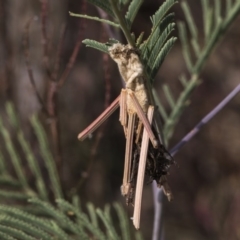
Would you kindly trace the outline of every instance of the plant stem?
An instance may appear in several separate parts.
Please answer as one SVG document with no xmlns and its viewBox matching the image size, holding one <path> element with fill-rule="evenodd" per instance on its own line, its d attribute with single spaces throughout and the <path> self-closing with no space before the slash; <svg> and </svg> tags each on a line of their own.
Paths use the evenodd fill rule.
<svg viewBox="0 0 240 240">
<path fill-rule="evenodd" d="M 129 44 L 133 47 L 135 47 L 136 46 L 134 41 L 128 28 L 126 24 L 126 22 L 120 11 L 117 6 L 117 4 L 115 0 L 110 0 L 111 5 L 114 13 L 119 22 L 119 23 L 124 34 Z"/>
</svg>

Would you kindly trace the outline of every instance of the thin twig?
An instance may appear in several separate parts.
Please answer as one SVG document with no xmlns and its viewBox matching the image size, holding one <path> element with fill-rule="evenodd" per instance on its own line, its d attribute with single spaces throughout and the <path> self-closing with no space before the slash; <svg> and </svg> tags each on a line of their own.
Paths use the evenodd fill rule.
<svg viewBox="0 0 240 240">
<path fill-rule="evenodd" d="M 47 29 L 47 25 L 48 7 L 48 0 L 41 0 L 41 28 L 42 38 L 43 56 L 43 61 L 44 65 L 47 70 L 49 69 L 49 63 L 48 48 L 48 44 Z"/>
<path fill-rule="evenodd" d="M 153 182 L 152 185 L 153 194 L 154 204 L 154 212 L 153 231 L 153 235 L 152 240 L 163 240 L 162 236 L 163 228 L 163 207 L 163 199 L 164 197 L 163 190 L 158 188 L 156 182 Z"/>
<path fill-rule="evenodd" d="M 125 18 L 122 15 L 122 14 L 118 8 L 117 4 L 115 0 L 110 0 L 111 5 L 115 15 L 118 20 L 122 30 L 129 44 L 133 47 L 135 47 L 135 43 L 128 28 L 126 24 Z"/>
<path fill-rule="evenodd" d="M 240 84 L 236 86 L 233 91 L 232 91 L 208 114 L 186 135 L 182 139 L 181 141 L 170 150 L 171 155 L 174 156 L 180 149 L 181 148 L 198 133 L 203 126 L 207 123 L 220 111 L 225 107 L 227 103 L 235 97 L 240 91 Z"/>
<path fill-rule="evenodd" d="M 103 66 L 105 85 L 105 93 L 104 106 L 105 110 L 109 107 L 111 94 L 111 86 L 109 68 L 109 55 L 107 54 L 103 54 L 102 58 L 103 62 Z M 93 161 L 95 158 L 99 144 L 103 136 L 104 131 L 104 127 L 106 122 L 105 121 L 103 125 L 97 133 L 92 147 L 87 168 L 84 175 L 87 177 L 88 177 L 92 167 L 93 163 Z M 76 194 L 81 186 L 84 180 L 84 178 L 81 178 L 73 189 L 70 191 L 71 195 L 72 195 Z M 103 31 L 102 38 L 103 42 L 105 41 L 106 35 L 105 31 Z"/>
<path fill-rule="evenodd" d="M 48 112 L 45 106 L 44 102 L 39 93 L 36 86 L 33 72 L 31 64 L 29 55 L 30 51 L 29 31 L 32 21 L 33 23 L 34 18 L 31 18 L 27 23 L 25 26 L 25 31 L 23 39 L 24 53 L 25 59 L 25 63 L 26 65 L 29 78 L 31 84 L 35 93 L 39 103 L 43 111 L 47 116 L 48 114 Z"/>
<path fill-rule="evenodd" d="M 55 63 L 53 69 L 53 71 L 51 75 L 51 79 L 54 81 L 57 81 L 58 76 L 59 72 L 61 56 L 63 47 L 65 32 L 66 34 L 66 24 L 64 24 L 61 29 L 59 44 L 58 44 L 56 56 Z"/>
<path fill-rule="evenodd" d="M 174 146 L 170 151 L 170 154 L 173 156 L 188 142 L 200 131 L 203 126 L 207 123 L 220 111 L 225 107 L 227 103 L 233 99 L 240 91 L 240 84 L 234 88 L 234 90 L 229 93 L 216 107 L 199 122 L 187 135 L 181 139 L 179 143 Z M 152 186 L 153 190 L 155 214 L 154 217 L 154 226 L 152 240 L 157 240 L 160 238 L 161 234 L 162 220 L 161 221 L 162 209 L 162 198 L 163 196 L 162 189 L 157 188 L 157 184 L 153 184 Z"/>
<path fill-rule="evenodd" d="M 85 19 L 80 19 L 79 22 L 79 26 L 78 39 L 76 43 L 71 56 L 68 62 L 67 66 L 64 71 L 59 81 L 59 85 L 61 88 L 65 82 L 68 76 L 74 65 L 75 61 L 80 49 L 81 45 L 82 45 L 83 35 L 84 32 L 86 27 L 86 23 Z M 87 6 L 86 1 L 83 1 L 82 4 L 82 13 L 86 13 L 86 10 Z"/>
<path fill-rule="evenodd" d="M 140 157 L 139 162 L 137 179 L 136 192 L 135 197 L 134 210 L 133 219 L 133 223 L 136 229 L 139 229 L 140 227 L 140 219 L 141 209 L 142 195 L 144 179 L 145 173 L 146 161 L 148 149 L 149 141 L 149 134 L 146 128 L 144 127 L 143 135 L 142 140 Z M 152 121 L 154 112 L 154 107 L 150 106 L 148 110 L 148 119 L 151 125 Z"/>
</svg>

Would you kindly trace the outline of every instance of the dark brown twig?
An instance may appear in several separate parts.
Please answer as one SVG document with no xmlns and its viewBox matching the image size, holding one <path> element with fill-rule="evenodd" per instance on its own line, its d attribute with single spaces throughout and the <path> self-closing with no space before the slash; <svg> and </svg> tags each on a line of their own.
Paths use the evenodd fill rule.
<svg viewBox="0 0 240 240">
<path fill-rule="evenodd" d="M 55 63 L 53 69 L 53 71 L 51 75 L 51 79 L 54 81 L 57 81 L 58 76 L 59 72 L 61 57 L 63 47 L 65 32 L 66 34 L 66 25 L 64 24 L 61 29 L 59 44 L 58 44 L 56 56 Z"/>
<path fill-rule="evenodd" d="M 46 26 L 47 22 L 48 4 L 48 0 L 41 0 L 41 28 L 42 38 L 43 56 L 43 62 L 46 68 L 47 70 L 49 66 L 48 46 L 47 30 Z"/>
<path fill-rule="evenodd" d="M 79 26 L 78 39 L 76 43 L 71 56 L 68 62 L 67 66 L 64 71 L 59 81 L 59 87 L 63 86 L 69 74 L 73 67 L 77 56 L 79 52 L 79 50 L 82 44 L 83 34 L 86 27 L 85 18 L 84 20 L 83 18 L 79 20 Z M 82 4 L 82 14 L 85 14 L 87 9 L 87 5 L 85 1 L 83 1 Z"/>
<path fill-rule="evenodd" d="M 105 81 L 105 92 L 104 107 L 106 110 L 109 105 L 110 105 L 111 89 L 110 75 L 109 68 L 109 55 L 107 54 L 103 54 L 102 60 L 103 60 L 104 79 Z M 101 127 L 97 133 L 92 147 L 91 150 L 89 163 L 86 172 L 85 170 L 86 174 L 83 175 L 87 177 L 88 177 L 91 170 L 93 164 L 93 160 L 95 159 L 98 147 L 101 139 L 102 139 L 105 125 L 106 123 L 106 121 L 104 121 L 104 123 Z M 74 190 L 74 192 L 78 191 L 78 190 L 85 179 L 81 178 Z M 106 35 L 106 34 L 104 30 L 103 31 L 103 35 L 102 37 L 105 41 Z"/>
<path fill-rule="evenodd" d="M 30 51 L 29 31 L 32 21 L 33 23 L 34 18 L 31 18 L 27 23 L 25 26 L 25 31 L 23 39 L 24 52 L 25 60 L 26 65 L 28 74 L 30 81 L 31 84 L 38 100 L 44 113 L 47 115 L 48 115 L 48 112 L 45 106 L 44 102 L 39 93 L 36 86 L 35 81 L 31 64 L 29 55 Z"/>
<path fill-rule="evenodd" d="M 45 67 L 46 73 L 50 80 L 48 83 L 47 98 L 47 110 L 49 119 L 50 129 L 53 145 L 53 149 L 56 163 L 59 173 L 62 160 L 61 159 L 60 135 L 59 129 L 57 110 L 57 97 L 58 87 L 56 81 L 54 81 L 51 77 L 52 75 L 49 66 L 49 40 L 47 36 L 47 20 L 49 4 L 48 0 L 41 0 L 41 27 L 42 39 L 43 59 L 43 63 Z"/>
</svg>

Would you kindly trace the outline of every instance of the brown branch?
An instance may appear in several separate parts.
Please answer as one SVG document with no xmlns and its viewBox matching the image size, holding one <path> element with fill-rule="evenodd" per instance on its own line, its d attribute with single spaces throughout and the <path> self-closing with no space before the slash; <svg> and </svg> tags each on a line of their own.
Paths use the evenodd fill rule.
<svg viewBox="0 0 240 240">
<path fill-rule="evenodd" d="M 110 77 L 109 66 L 109 55 L 104 53 L 102 58 L 103 62 L 104 77 L 105 83 L 105 93 L 104 106 L 105 110 L 104 113 L 110 109 L 109 113 L 110 115 L 106 114 L 107 118 L 105 118 L 104 118 L 103 122 L 105 124 L 107 119 L 115 109 L 118 107 L 119 103 L 119 98 L 118 98 L 109 106 L 110 105 L 111 89 Z M 84 175 L 86 179 L 88 177 L 92 167 L 94 158 L 95 158 L 100 141 L 102 139 L 104 130 L 104 126 L 106 125 L 103 125 L 97 133 L 96 136 L 94 143 L 91 150 L 89 163 Z M 82 177 L 74 189 L 74 193 L 76 193 L 80 187 L 84 180 Z M 103 41 L 106 39 L 106 34 L 104 30 L 102 35 Z M 112 109 L 111 106 L 115 106 Z"/>
<path fill-rule="evenodd" d="M 48 11 L 48 0 L 41 0 L 41 28 L 42 38 L 43 56 L 43 62 L 46 68 L 47 70 L 49 66 L 48 46 L 47 30 L 46 26 Z"/>
<path fill-rule="evenodd" d="M 25 62 L 27 69 L 28 74 L 30 81 L 31 84 L 38 100 L 44 113 L 47 115 L 48 115 L 48 112 L 45 106 L 44 102 L 39 93 L 36 86 L 33 72 L 31 64 L 29 55 L 30 51 L 29 31 L 31 24 L 32 23 L 34 18 L 31 18 L 27 23 L 25 26 L 25 28 L 23 40 L 22 45 L 23 43 L 24 50 Z"/>
<path fill-rule="evenodd" d="M 63 47 L 65 32 L 66 34 L 66 25 L 64 24 L 61 29 L 61 31 L 59 39 L 60 39 L 59 42 L 57 49 L 57 52 L 55 62 L 53 69 L 53 71 L 51 75 L 51 79 L 54 81 L 57 81 L 58 76 L 59 72 L 61 57 Z"/>
<path fill-rule="evenodd" d="M 2 57 L 4 60 L 1 64 L 0 70 L 1 78 L 0 85 L 1 83 L 0 89 L 2 94 L 2 90 L 6 92 L 7 96 L 11 98 L 12 94 L 12 88 L 11 83 L 12 85 L 12 79 L 14 78 L 13 63 L 13 45 L 10 38 L 8 28 L 8 24 L 9 14 L 7 10 L 8 8 L 8 2 L 3 0 L 1 0 L 0 3 L 0 41 L 2 45 L 1 51 Z"/>
<path fill-rule="evenodd" d="M 83 34 L 86 27 L 86 24 L 85 19 L 81 18 L 79 21 L 79 26 L 78 39 L 76 43 L 71 56 L 68 62 L 67 66 L 64 71 L 59 81 L 59 87 L 62 87 L 66 80 L 69 74 L 73 67 L 77 56 L 79 52 L 79 50 L 82 44 Z M 82 13 L 85 14 L 86 12 L 87 6 L 86 1 L 83 1 L 82 6 Z"/>
</svg>

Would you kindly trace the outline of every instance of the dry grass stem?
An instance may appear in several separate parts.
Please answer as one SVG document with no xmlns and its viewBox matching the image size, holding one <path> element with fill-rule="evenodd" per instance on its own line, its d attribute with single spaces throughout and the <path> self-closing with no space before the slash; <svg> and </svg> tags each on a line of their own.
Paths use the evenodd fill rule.
<svg viewBox="0 0 240 240">
<path fill-rule="evenodd" d="M 140 227 L 141 204 L 142 200 L 142 196 L 144 180 L 146 164 L 147 155 L 148 151 L 149 139 L 149 135 L 147 129 L 144 127 L 143 135 L 142 140 L 140 157 L 138 169 L 137 181 L 136 188 L 135 201 L 134 206 L 133 223 L 136 229 L 139 229 Z M 154 108 L 153 106 L 149 106 L 148 113 L 148 119 L 150 123 L 152 123 L 154 112 Z"/>
<path fill-rule="evenodd" d="M 88 136 L 94 132 L 111 114 L 119 107 L 119 100 L 120 96 L 118 96 L 106 110 L 95 120 L 85 129 L 78 135 L 78 139 L 82 141 Z"/>
<path fill-rule="evenodd" d="M 143 124 L 144 126 L 154 147 L 157 148 L 158 146 L 158 142 L 151 128 L 151 126 L 140 105 L 137 98 L 136 97 L 133 91 L 129 90 L 128 89 L 129 95 L 131 98 L 137 111 L 138 116 Z"/>
<path fill-rule="evenodd" d="M 121 192 L 123 196 L 126 196 L 128 194 L 130 186 L 130 180 L 132 160 L 132 151 L 133 143 L 134 129 L 136 118 L 136 114 L 129 114 L 128 125 L 126 142 L 125 159 L 124 168 L 123 183 L 121 187 Z"/>
</svg>

